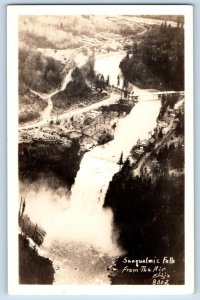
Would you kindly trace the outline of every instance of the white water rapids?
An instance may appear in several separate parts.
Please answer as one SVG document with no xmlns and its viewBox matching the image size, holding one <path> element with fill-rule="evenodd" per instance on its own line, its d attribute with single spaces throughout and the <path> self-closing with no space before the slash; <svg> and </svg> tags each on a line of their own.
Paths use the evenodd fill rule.
<svg viewBox="0 0 200 300">
<path fill-rule="evenodd" d="M 111 209 L 103 209 L 104 200 L 109 184 L 114 174 L 118 172 L 120 168 L 118 162 L 122 151 L 124 160 L 129 154 L 131 149 L 136 143 L 138 139 L 147 139 L 149 132 L 155 128 L 156 124 L 156 120 L 161 106 L 160 101 L 156 101 L 157 95 L 152 96 L 149 92 L 145 93 L 141 91 L 143 95 L 139 96 L 138 102 L 127 116 L 119 121 L 115 131 L 114 140 L 102 146 L 97 146 L 85 154 L 81 162 L 71 193 L 68 197 L 68 201 L 54 197 L 44 190 L 40 193 L 34 194 L 30 197 L 29 208 L 27 204 L 28 213 L 33 221 L 37 222 L 43 226 L 47 233 L 43 247 L 43 251 L 49 258 L 53 260 L 56 271 L 55 276 L 55 284 L 109 284 L 109 280 L 107 276 L 106 267 L 112 263 L 113 258 L 121 253 L 121 249 L 117 246 L 116 239 L 113 232 L 113 215 Z M 105 79 L 108 74 L 113 83 L 117 78 L 119 70 L 118 66 L 122 58 L 121 54 L 108 57 L 98 65 L 96 63 L 96 70 L 102 74 L 103 72 Z M 105 67 L 109 65 L 109 69 Z"/>
</svg>

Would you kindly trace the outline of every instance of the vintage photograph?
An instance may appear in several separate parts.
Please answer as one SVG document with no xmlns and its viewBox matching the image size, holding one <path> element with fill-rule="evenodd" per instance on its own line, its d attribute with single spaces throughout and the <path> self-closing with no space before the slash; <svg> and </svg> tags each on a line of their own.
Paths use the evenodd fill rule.
<svg viewBox="0 0 200 300">
<path fill-rule="evenodd" d="M 114 14 L 108 9 L 104 14 L 93 13 L 83 14 L 23 14 L 18 16 L 18 72 L 18 180 L 19 194 L 16 201 L 18 209 L 15 213 L 18 220 L 18 252 L 18 285 L 25 285 L 156 285 L 185 285 L 185 101 L 193 101 L 185 96 L 185 14 L 135 14 L 131 12 Z"/>
</svg>

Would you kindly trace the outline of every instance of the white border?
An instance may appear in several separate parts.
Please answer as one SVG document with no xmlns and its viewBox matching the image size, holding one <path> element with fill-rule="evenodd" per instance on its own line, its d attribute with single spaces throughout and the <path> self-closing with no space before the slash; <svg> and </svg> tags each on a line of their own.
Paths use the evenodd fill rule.
<svg viewBox="0 0 200 300">
<path fill-rule="evenodd" d="M 194 159 L 193 136 L 194 131 L 193 122 L 193 9 L 192 5 L 61 5 L 57 6 L 53 5 L 15 5 L 7 7 L 7 106 L 8 162 L 8 187 L 7 185 L 8 193 L 8 288 L 10 294 L 21 295 L 148 295 L 157 294 L 169 295 L 190 294 L 194 292 L 194 166 L 193 157 Z M 119 14 L 124 14 L 143 15 L 147 14 L 170 15 L 185 15 L 185 147 L 185 251 L 185 286 L 180 286 L 176 285 L 172 286 L 149 286 L 132 285 L 104 286 L 84 285 L 78 286 L 68 285 L 64 286 L 56 285 L 49 286 L 39 285 L 18 285 L 18 241 L 17 236 L 18 220 L 17 218 L 19 189 L 18 184 L 18 15 L 75 15 L 86 14 L 107 15 L 112 13 L 112 15 Z"/>
</svg>

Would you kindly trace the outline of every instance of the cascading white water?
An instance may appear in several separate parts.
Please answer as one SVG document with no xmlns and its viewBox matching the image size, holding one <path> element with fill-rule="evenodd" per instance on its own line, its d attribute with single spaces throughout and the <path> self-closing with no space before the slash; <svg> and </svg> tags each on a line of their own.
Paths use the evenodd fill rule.
<svg viewBox="0 0 200 300">
<path fill-rule="evenodd" d="M 119 169 L 119 165 L 111 161 L 106 161 L 103 159 L 96 157 L 94 157 L 91 152 L 86 153 L 83 158 L 81 162 L 80 169 L 78 173 L 76 178 L 75 183 L 72 189 L 72 194 L 70 198 L 71 209 L 75 211 L 80 211 L 86 214 L 90 214 L 94 213 L 102 207 L 107 184 L 111 179 L 113 175 L 113 171 L 117 172 Z"/>
<path fill-rule="evenodd" d="M 88 228 L 85 228 L 87 232 L 88 242 L 93 242 L 95 228 L 97 229 L 96 233 L 100 237 L 104 237 L 108 244 L 102 243 L 98 244 L 103 247 L 103 250 L 108 251 L 108 245 L 112 246 L 112 250 L 117 247 L 112 239 L 112 220 L 111 211 L 106 221 L 103 207 L 105 195 L 109 184 L 113 176 L 118 171 L 120 167 L 118 163 L 122 151 L 124 160 L 129 154 L 131 149 L 137 142 L 138 138 L 143 139 L 148 138 L 149 131 L 153 130 L 156 125 L 156 119 L 159 113 L 160 107 L 160 101 L 148 101 L 152 99 L 152 95 L 148 93 L 142 97 L 132 110 L 130 114 L 123 119 L 120 120 L 116 129 L 113 141 L 110 142 L 103 146 L 96 147 L 92 150 L 84 155 L 80 165 L 80 169 L 77 175 L 70 199 L 70 208 L 72 213 L 78 218 L 81 230 L 85 223 L 85 219 L 94 220 L 94 223 L 88 223 Z M 106 222 L 106 227 L 101 225 Z M 92 233 L 90 237 L 91 226 L 92 228 Z M 96 220 L 94 216 L 98 216 Z"/>
</svg>

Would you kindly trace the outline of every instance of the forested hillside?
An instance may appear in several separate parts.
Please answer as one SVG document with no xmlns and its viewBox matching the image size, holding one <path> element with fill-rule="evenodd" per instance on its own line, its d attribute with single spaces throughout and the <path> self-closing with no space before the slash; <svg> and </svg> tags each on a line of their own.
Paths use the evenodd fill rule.
<svg viewBox="0 0 200 300">
<path fill-rule="evenodd" d="M 143 87 L 174 90 L 184 90 L 184 27 L 177 22 L 177 27 L 173 27 L 165 22 L 160 25 L 148 30 L 144 36 L 142 41 L 138 43 L 134 42 L 132 46 L 128 50 L 127 56 L 121 61 L 120 66 L 123 74 L 127 80 L 135 84 L 138 84 Z"/>
<path fill-rule="evenodd" d="M 19 49 L 19 66 L 18 70 L 19 86 L 19 122 L 22 123 L 41 118 L 40 117 L 41 112 L 47 107 L 47 102 L 40 96 L 33 92 L 47 93 L 52 91 L 60 86 L 63 78 L 63 71 L 64 65 L 60 62 L 50 57 L 43 56 L 40 52 L 28 50 L 28 49 Z"/>
</svg>

